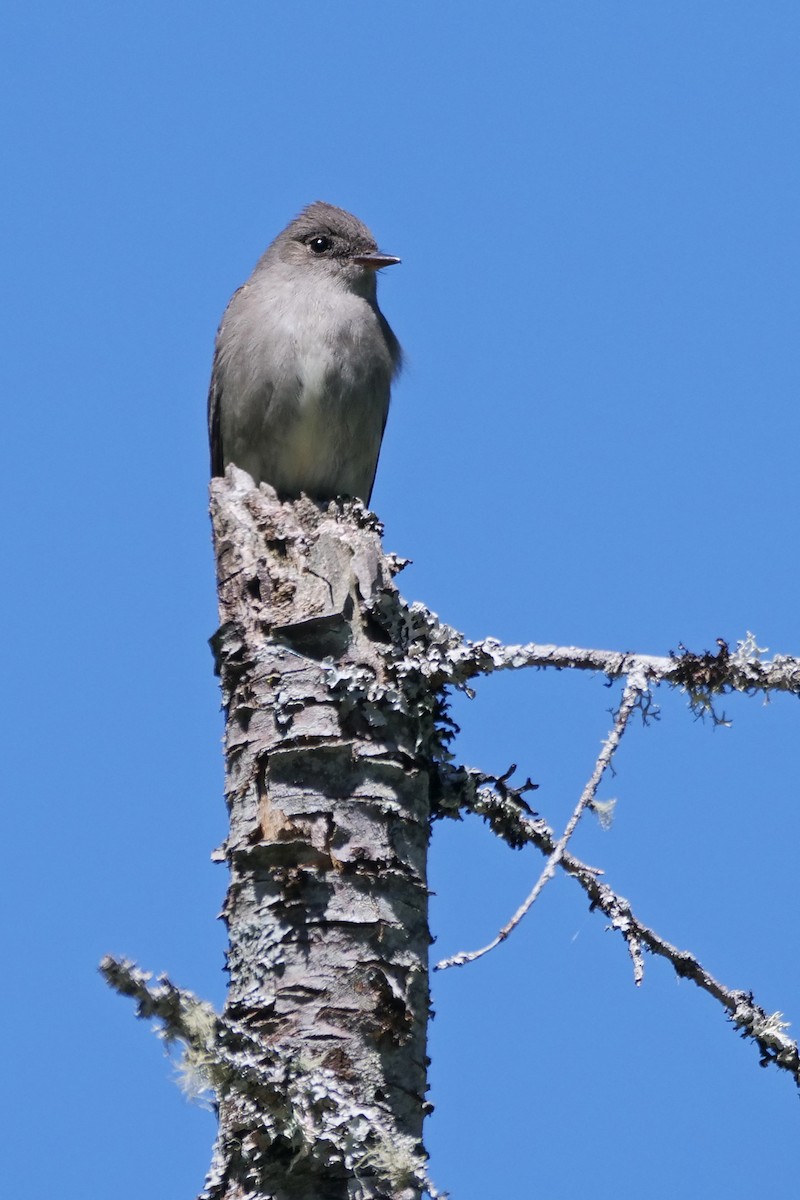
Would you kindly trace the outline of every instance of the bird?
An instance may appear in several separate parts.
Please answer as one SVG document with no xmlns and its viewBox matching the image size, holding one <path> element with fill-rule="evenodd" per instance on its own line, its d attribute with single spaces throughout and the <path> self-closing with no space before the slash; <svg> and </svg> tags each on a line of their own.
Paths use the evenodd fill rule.
<svg viewBox="0 0 800 1200">
<path fill-rule="evenodd" d="M 377 270 L 400 262 L 400 258 L 380 252 L 370 230 L 351 213 L 319 200 L 306 207 L 270 244 L 246 282 L 232 295 L 217 332 L 208 402 L 211 476 L 221 476 L 230 462 L 249 473 L 255 483 L 268 482 L 283 500 L 297 498 L 303 493 L 317 502 L 355 496 L 369 506 L 390 400 L 390 388 L 402 365 L 402 349 L 377 303 Z"/>
</svg>

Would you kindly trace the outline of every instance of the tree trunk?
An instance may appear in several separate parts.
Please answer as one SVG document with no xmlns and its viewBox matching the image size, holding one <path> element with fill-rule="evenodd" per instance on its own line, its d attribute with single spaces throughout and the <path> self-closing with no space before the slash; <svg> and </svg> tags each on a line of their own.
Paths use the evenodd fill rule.
<svg viewBox="0 0 800 1200">
<path fill-rule="evenodd" d="M 231 873 L 224 914 L 230 937 L 230 986 L 220 1032 L 236 1072 L 219 1100 L 219 1131 L 204 1200 L 290 1200 L 374 1198 L 418 1200 L 426 1186 L 422 1123 L 426 1107 L 426 1028 L 429 1004 L 426 858 L 428 845 L 430 773 L 439 701 L 398 652 L 398 631 L 408 617 L 391 579 L 402 564 L 382 553 L 379 524 L 358 502 L 322 508 L 305 499 L 281 505 L 269 487 L 254 488 L 248 475 L 230 467 L 225 478 L 213 480 L 211 494 L 221 626 L 214 640 L 225 714 L 226 793 L 231 832 L 222 850 Z"/>
</svg>

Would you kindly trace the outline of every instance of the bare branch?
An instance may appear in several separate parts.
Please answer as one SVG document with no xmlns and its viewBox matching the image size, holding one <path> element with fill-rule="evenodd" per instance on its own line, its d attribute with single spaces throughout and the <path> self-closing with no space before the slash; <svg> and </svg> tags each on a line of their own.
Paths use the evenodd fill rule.
<svg viewBox="0 0 800 1200">
<path fill-rule="evenodd" d="M 694 653 L 681 646 L 678 651 L 662 656 L 534 643 L 506 645 L 491 637 L 472 643 L 420 604 L 408 606 L 409 623 L 413 630 L 413 643 L 409 648 L 409 656 L 416 656 L 419 665 L 435 683 L 449 683 L 469 691 L 468 682 L 478 676 L 530 667 L 537 668 L 574 669 L 600 672 L 610 678 L 642 676 L 651 684 L 665 682 L 686 691 L 694 708 L 707 709 L 709 696 L 731 692 L 754 693 L 786 692 L 800 696 L 800 659 L 782 654 L 765 661 L 761 657 L 766 648 L 759 647 L 753 634 L 748 632 L 732 652 L 725 640 L 717 639 L 717 652 Z"/>
<path fill-rule="evenodd" d="M 98 968 L 109 985 L 122 995 L 131 997 L 137 1001 L 137 1016 L 144 1019 L 156 1019 L 162 1023 L 157 1035 L 168 1045 L 180 1041 L 185 1049 L 178 1070 L 179 1080 L 184 1091 L 196 1098 L 207 1091 L 220 1096 L 239 1067 L 225 1052 L 222 1039 L 223 1027 L 212 1005 L 200 999 L 190 991 L 179 988 L 164 975 L 160 976 L 155 984 L 151 984 L 152 975 L 135 966 L 131 961 L 106 955 Z"/>
<path fill-rule="evenodd" d="M 724 1007 L 728 1018 L 745 1038 L 751 1038 L 758 1047 L 763 1067 L 771 1063 L 788 1072 L 800 1088 L 800 1049 L 797 1042 L 788 1037 L 781 1013 L 770 1013 L 755 1001 L 753 993 L 724 986 L 689 952 L 678 949 L 635 916 L 627 899 L 618 895 L 600 878 L 602 871 L 586 864 L 565 851 L 560 860 L 561 868 L 582 887 L 589 900 L 591 910 L 598 909 L 606 915 L 610 926 L 624 938 L 634 966 L 634 981 L 639 986 L 643 977 L 643 948 L 667 960 L 679 977 L 689 979 Z M 497 835 L 515 849 L 529 842 L 543 853 L 552 856 L 557 844 L 553 832 L 541 817 L 527 814 L 509 788 L 504 796 L 494 788 L 481 786 L 486 776 L 472 769 L 449 770 L 443 785 L 450 800 L 458 788 L 462 798 L 462 808 L 484 817 Z M 445 811 L 452 812 L 452 804 L 448 802 Z"/>
<path fill-rule="evenodd" d="M 151 984 L 152 975 L 138 968 L 131 961 L 107 955 L 101 961 L 99 969 L 109 985 L 122 995 L 134 998 L 137 1002 L 137 1015 L 141 1018 L 158 1018 L 163 1024 L 162 1035 L 166 1041 L 182 1040 L 187 1046 L 206 1051 L 215 1034 L 217 1015 L 212 1005 L 200 999 L 191 992 L 177 987 L 164 975 L 160 976 L 156 984 Z"/>
<path fill-rule="evenodd" d="M 647 683 L 643 672 L 639 672 L 627 680 L 621 703 L 616 715 L 613 728 L 604 742 L 591 775 L 561 837 L 555 845 L 534 887 L 523 903 L 491 942 L 478 950 L 459 953 L 437 963 L 435 969 L 442 970 L 454 966 L 461 966 L 479 959 L 503 942 L 518 925 L 535 902 L 548 881 L 552 878 L 583 813 L 594 801 L 598 787 L 618 747 L 632 713 L 647 692 Z"/>
</svg>

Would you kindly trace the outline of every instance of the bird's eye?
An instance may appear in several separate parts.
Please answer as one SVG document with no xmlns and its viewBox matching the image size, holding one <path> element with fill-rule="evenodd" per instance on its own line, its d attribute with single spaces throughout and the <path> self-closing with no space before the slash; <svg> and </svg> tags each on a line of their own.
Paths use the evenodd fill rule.
<svg viewBox="0 0 800 1200">
<path fill-rule="evenodd" d="M 319 255 L 324 253 L 330 249 L 332 245 L 331 238 L 324 236 L 318 236 L 310 239 L 309 246 L 313 253 Z"/>
</svg>

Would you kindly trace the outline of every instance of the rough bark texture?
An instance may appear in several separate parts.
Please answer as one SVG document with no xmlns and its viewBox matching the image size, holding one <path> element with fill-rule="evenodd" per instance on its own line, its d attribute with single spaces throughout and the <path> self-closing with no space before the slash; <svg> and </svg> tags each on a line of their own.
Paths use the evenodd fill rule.
<svg viewBox="0 0 800 1200">
<path fill-rule="evenodd" d="M 379 524 L 357 503 L 323 509 L 305 499 L 281 505 L 269 487 L 254 488 L 248 475 L 233 468 L 211 485 L 221 627 L 214 640 L 225 711 L 226 796 L 230 812 L 230 835 L 223 848 L 231 879 L 224 912 L 230 935 L 230 991 L 219 1029 L 236 1074 L 219 1098 L 220 1125 L 213 1163 L 203 1195 L 207 1200 L 383 1198 L 417 1200 L 426 1186 L 421 1124 L 425 1110 L 428 934 L 426 864 L 429 824 L 429 774 L 436 734 L 437 702 L 423 676 L 409 671 L 398 651 L 406 615 L 391 578 L 400 564 L 382 553 Z"/>
</svg>

